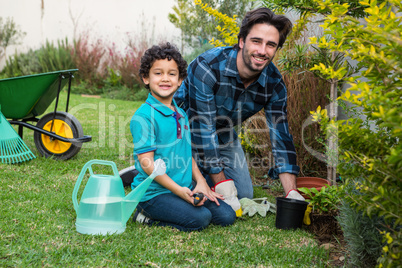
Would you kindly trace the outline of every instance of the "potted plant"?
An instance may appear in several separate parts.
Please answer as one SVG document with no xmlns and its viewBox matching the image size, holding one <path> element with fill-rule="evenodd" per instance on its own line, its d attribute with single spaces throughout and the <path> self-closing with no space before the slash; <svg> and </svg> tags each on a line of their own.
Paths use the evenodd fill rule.
<svg viewBox="0 0 402 268">
<path fill-rule="evenodd" d="M 340 187 L 327 185 L 326 187 L 321 187 L 319 191 L 314 187 L 311 188 L 303 187 L 297 189 L 306 196 L 306 201 L 309 202 L 309 206 L 311 206 L 312 210 L 310 214 L 310 218 L 311 224 L 307 226 L 308 230 L 316 235 L 321 242 L 329 242 L 333 236 L 339 236 L 343 234 L 336 218 L 338 215 L 339 210 L 338 209 L 341 200 L 340 197 Z"/>
</svg>

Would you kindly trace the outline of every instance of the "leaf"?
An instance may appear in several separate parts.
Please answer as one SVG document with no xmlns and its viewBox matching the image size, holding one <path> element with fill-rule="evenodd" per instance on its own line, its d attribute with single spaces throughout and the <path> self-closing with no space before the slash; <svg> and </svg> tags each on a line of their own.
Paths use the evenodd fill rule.
<svg viewBox="0 0 402 268">
<path fill-rule="evenodd" d="M 311 192 L 315 194 L 319 194 L 319 191 L 315 188 L 311 188 Z"/>
<path fill-rule="evenodd" d="M 351 95 L 350 91 L 348 90 L 342 95 L 347 99 L 349 99 Z"/>
</svg>

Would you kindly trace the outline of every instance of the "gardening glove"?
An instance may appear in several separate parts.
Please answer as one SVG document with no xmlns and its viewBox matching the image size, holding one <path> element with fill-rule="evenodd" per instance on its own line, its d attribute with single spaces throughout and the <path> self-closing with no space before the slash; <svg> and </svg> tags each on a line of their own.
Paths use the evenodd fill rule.
<svg viewBox="0 0 402 268">
<path fill-rule="evenodd" d="M 303 223 L 306 225 L 310 225 L 311 223 L 310 214 L 312 210 L 312 206 L 313 205 L 309 204 L 306 209 L 303 220 Z"/>
<path fill-rule="evenodd" d="M 268 211 L 272 213 L 276 214 L 276 204 L 268 202 L 266 197 L 262 197 L 264 198 L 257 198 L 251 199 L 254 201 L 258 203 L 260 200 L 261 202 L 260 204 L 265 206 L 266 208 L 267 213 Z"/>
<path fill-rule="evenodd" d="M 266 198 L 250 199 L 246 198 L 242 198 L 240 201 L 241 206 L 243 211 L 242 215 L 247 215 L 251 217 L 255 215 L 257 213 L 263 217 L 265 217 L 268 210 L 269 211 L 275 213 L 276 213 L 276 205 L 273 204 L 267 201 Z M 256 201 L 262 201 L 261 203 L 257 203 Z"/>
<path fill-rule="evenodd" d="M 235 212 L 236 212 L 236 216 L 239 217 L 242 215 L 242 211 L 240 203 L 237 197 L 237 190 L 235 186 L 234 181 L 231 179 L 227 179 L 229 180 L 225 180 L 218 183 L 213 187 L 212 186 L 212 190 L 219 194 L 223 195 L 224 199 L 223 201 L 230 205 Z"/>
<path fill-rule="evenodd" d="M 305 201 L 304 197 L 300 195 L 300 193 L 296 190 L 292 189 L 294 190 L 290 190 L 287 195 L 286 198 L 290 198 L 302 201 Z M 303 220 L 303 223 L 306 225 L 311 225 L 310 214 L 312 210 L 312 206 L 309 204 L 306 209 Z"/>
<path fill-rule="evenodd" d="M 291 190 L 290 190 L 286 196 L 286 198 L 294 199 L 302 201 L 305 201 L 305 198 L 301 195 L 300 194 L 297 190 L 293 189 Z"/>
</svg>

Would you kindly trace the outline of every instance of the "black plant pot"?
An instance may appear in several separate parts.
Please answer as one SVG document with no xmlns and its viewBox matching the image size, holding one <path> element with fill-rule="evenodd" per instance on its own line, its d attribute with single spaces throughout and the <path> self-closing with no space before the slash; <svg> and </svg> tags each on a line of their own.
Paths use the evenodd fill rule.
<svg viewBox="0 0 402 268">
<path fill-rule="evenodd" d="M 276 214 L 276 221 L 275 226 L 279 229 L 294 229 L 301 228 L 303 223 L 304 214 L 308 204 L 308 202 L 299 200 L 281 197 L 277 197 L 276 200 L 277 211 Z"/>
</svg>

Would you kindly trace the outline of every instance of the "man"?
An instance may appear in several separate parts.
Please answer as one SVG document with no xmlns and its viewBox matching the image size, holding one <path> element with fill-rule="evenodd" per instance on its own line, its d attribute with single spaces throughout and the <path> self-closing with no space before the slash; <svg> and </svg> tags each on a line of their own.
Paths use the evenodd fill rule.
<svg viewBox="0 0 402 268">
<path fill-rule="evenodd" d="M 296 176 L 299 172 L 299 168 L 296 163 L 296 154 L 292 137 L 289 132 L 287 118 L 287 92 L 281 75 L 272 62 L 277 50 L 282 47 L 292 27 L 291 21 L 283 15 L 275 15 L 269 8 L 260 8 L 249 12 L 244 16 L 238 37 L 238 43 L 233 47 L 224 47 L 214 48 L 200 55 L 189 65 L 188 76 L 178 91 L 175 96 L 177 102 L 186 111 L 190 119 L 193 147 L 193 154 L 204 176 L 215 191 L 224 195 L 226 200 L 231 200 L 236 193 L 239 199 L 244 197 L 253 198 L 253 190 L 252 183 L 245 157 L 236 133 L 233 128 L 264 108 L 271 140 L 272 150 L 275 161 L 275 167 L 269 170 L 269 176 L 274 179 L 280 179 L 285 192 L 289 198 L 305 200 L 296 190 Z M 237 199 L 229 202 L 236 212 L 239 205 Z"/>
</svg>

